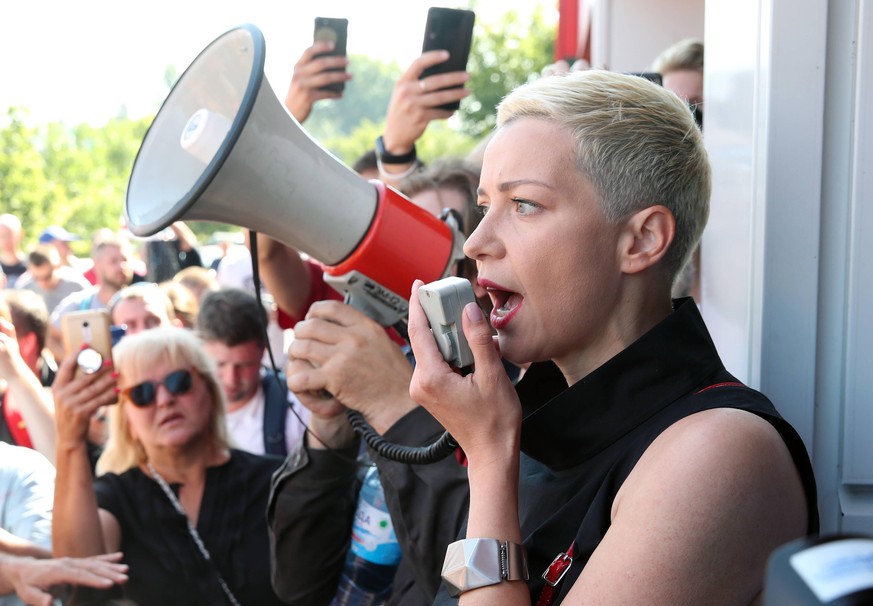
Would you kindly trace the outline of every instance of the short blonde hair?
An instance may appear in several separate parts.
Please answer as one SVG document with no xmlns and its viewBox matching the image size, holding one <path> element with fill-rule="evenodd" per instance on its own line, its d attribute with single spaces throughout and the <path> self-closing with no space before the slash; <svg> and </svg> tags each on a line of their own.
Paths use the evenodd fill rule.
<svg viewBox="0 0 873 606">
<path fill-rule="evenodd" d="M 197 300 L 199 306 L 199 301 L 206 292 L 215 291 L 221 289 L 217 279 L 216 271 L 199 266 L 191 266 L 182 269 L 173 276 L 172 281 L 181 284 L 190 290 Z"/>
<path fill-rule="evenodd" d="M 110 315 L 112 315 L 117 306 L 123 301 L 132 300 L 140 300 L 146 303 L 152 303 L 160 307 L 165 313 L 167 322 L 171 322 L 176 319 L 176 312 L 172 301 L 164 290 L 157 284 L 150 282 L 138 282 L 124 287 L 113 295 L 109 303 Z"/>
<path fill-rule="evenodd" d="M 676 221 L 675 236 L 662 262 L 671 284 L 696 247 L 708 218 L 711 183 L 710 167 L 701 134 L 686 103 L 673 93 L 641 77 L 591 69 L 543 78 L 515 89 L 498 105 L 497 128 L 523 117 L 543 119 L 564 127 L 573 135 L 576 168 L 596 187 L 604 216 L 608 221 L 617 222 L 641 210 L 656 205 L 663 205 L 671 211 Z"/>
<path fill-rule="evenodd" d="M 684 70 L 693 71 L 704 71 L 704 44 L 699 40 L 690 38 L 679 41 L 666 49 L 653 61 L 652 70 L 663 75 L 676 71 Z"/>
<path fill-rule="evenodd" d="M 216 375 L 213 361 L 206 355 L 201 341 L 187 329 L 175 327 L 159 327 L 123 338 L 113 350 L 114 365 L 119 374 L 121 384 L 133 385 L 142 380 L 145 370 L 163 362 L 173 366 L 193 368 L 204 381 L 211 396 L 212 416 L 209 431 L 218 448 L 229 448 L 226 426 L 224 393 Z M 110 436 L 105 449 L 97 464 L 97 473 L 122 473 L 147 461 L 147 456 L 142 446 L 131 434 L 126 409 L 127 403 L 122 396 L 118 404 L 109 408 Z"/>
</svg>

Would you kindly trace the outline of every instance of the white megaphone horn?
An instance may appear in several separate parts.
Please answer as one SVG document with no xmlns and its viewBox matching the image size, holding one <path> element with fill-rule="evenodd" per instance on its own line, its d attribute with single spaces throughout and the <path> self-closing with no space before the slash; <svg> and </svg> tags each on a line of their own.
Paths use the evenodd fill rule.
<svg viewBox="0 0 873 606">
<path fill-rule="evenodd" d="M 462 256 L 463 237 L 456 225 L 444 223 L 379 181 L 367 182 L 313 140 L 281 104 L 264 76 L 265 44 L 261 30 L 247 23 L 220 36 L 199 54 L 172 89 L 145 136 L 131 172 L 126 198 L 125 215 L 129 229 L 137 236 L 153 235 L 176 221 L 212 221 L 243 227 L 269 236 L 302 251 L 323 265 L 327 282 L 346 295 L 346 300 L 387 327 L 406 316 L 412 282 L 417 278 L 429 282 L 445 276 Z"/>
</svg>

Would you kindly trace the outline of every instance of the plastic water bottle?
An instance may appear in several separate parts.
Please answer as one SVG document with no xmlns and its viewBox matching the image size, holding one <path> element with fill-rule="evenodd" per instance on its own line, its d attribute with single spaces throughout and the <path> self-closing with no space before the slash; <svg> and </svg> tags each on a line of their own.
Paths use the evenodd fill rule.
<svg viewBox="0 0 873 606">
<path fill-rule="evenodd" d="M 353 526 L 351 547 L 346 557 L 343 574 L 331 606 L 372 606 L 383 604 L 390 597 L 393 586 L 393 578 L 402 555 L 388 511 L 384 493 L 376 467 L 372 466 L 366 473 L 360 493 Z"/>
</svg>

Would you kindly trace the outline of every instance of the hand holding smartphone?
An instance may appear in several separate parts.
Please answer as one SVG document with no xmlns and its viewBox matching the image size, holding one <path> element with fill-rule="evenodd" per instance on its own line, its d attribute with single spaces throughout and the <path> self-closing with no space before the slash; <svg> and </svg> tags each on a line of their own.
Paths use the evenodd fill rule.
<svg viewBox="0 0 873 606">
<path fill-rule="evenodd" d="M 431 7 L 428 12 L 423 43 L 422 52 L 437 50 L 448 50 L 450 59 L 442 63 L 425 69 L 420 76 L 420 80 L 432 75 L 460 71 L 465 71 L 471 47 L 475 13 L 467 10 Z M 453 111 L 459 109 L 461 101 L 440 105 L 439 108 Z"/>
<path fill-rule="evenodd" d="M 313 42 L 326 41 L 333 42 L 334 46 L 333 50 L 329 52 L 316 55 L 315 58 L 327 56 L 346 56 L 348 19 L 342 18 L 337 18 L 315 17 L 314 26 Z M 337 82 L 320 87 L 320 90 L 324 90 L 339 93 L 343 92 L 345 86 L 345 82 Z M 344 68 L 331 68 L 326 71 L 336 71 L 343 72 Z"/>
</svg>

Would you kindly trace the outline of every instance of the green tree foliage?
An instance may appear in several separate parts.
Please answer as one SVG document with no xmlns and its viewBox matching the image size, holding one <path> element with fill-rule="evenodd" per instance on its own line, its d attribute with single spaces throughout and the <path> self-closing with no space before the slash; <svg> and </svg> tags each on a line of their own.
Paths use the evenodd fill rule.
<svg viewBox="0 0 873 606">
<path fill-rule="evenodd" d="M 349 135 L 360 126 L 368 122 L 379 123 L 385 116 L 395 80 L 401 73 L 401 69 L 395 64 L 385 64 L 364 55 L 350 55 L 349 71 L 354 77 L 347 83 L 342 98 L 337 100 L 328 100 L 317 103 L 306 123 L 306 129 L 317 139 L 321 141 Z"/>
<path fill-rule="evenodd" d="M 25 237 L 27 245 L 33 245 L 39 234 L 47 225 L 58 224 L 83 237 L 84 241 L 75 244 L 77 251 L 87 253 L 88 239 L 92 232 L 101 227 L 119 228 L 122 214 L 124 196 L 131 167 L 150 119 L 132 120 L 117 118 L 99 128 L 83 124 L 72 128 L 60 123 L 52 123 L 40 128 L 25 127 L 26 112 L 12 108 L 7 114 L 0 136 L 3 152 L 0 158 L 0 206 L 19 217 L 26 229 Z"/>
<path fill-rule="evenodd" d="M 504 96 L 514 88 L 536 78 L 544 67 L 552 62 L 556 33 L 556 24 L 546 22 L 543 6 L 537 4 L 528 15 L 509 10 L 497 23 L 477 24 L 468 65 L 470 97 L 462 102 L 460 111 L 451 120 L 432 123 L 417 144 L 419 157 L 427 161 L 443 156 L 464 156 L 494 127 L 495 107 Z M 394 82 L 403 70 L 395 65 L 387 66 L 366 57 L 352 56 L 350 66 L 354 79 L 348 83 L 343 99 L 317 104 L 306 124 L 307 130 L 328 149 L 349 165 L 362 154 L 372 148 L 374 139 L 383 131 L 384 119 Z"/>
<path fill-rule="evenodd" d="M 0 209 L 4 212 L 12 213 L 20 219 L 26 231 L 25 238 L 33 233 L 28 226 L 41 224 L 50 210 L 53 200 L 44 172 L 44 160 L 38 144 L 38 131 L 25 125 L 27 111 L 20 108 L 10 108 L 2 120 L 2 130 L 0 130 Z"/>
<path fill-rule="evenodd" d="M 473 94 L 461 104 L 460 114 L 462 130 L 478 140 L 489 132 L 495 124 L 495 108 L 502 98 L 517 86 L 536 79 L 543 68 L 552 63 L 556 36 L 556 24 L 545 23 L 543 5 L 537 5 L 530 15 L 521 15 L 515 10 L 506 12 L 496 24 L 476 24 L 473 45 L 468 63 L 470 78 L 468 87 Z"/>
</svg>

